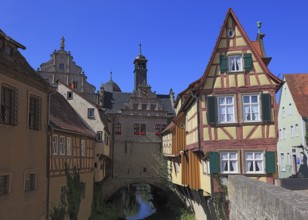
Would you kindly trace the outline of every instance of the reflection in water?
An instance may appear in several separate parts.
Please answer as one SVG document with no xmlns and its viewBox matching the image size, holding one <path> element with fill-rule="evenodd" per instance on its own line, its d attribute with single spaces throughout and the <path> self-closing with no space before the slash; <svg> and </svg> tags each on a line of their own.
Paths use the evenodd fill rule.
<svg viewBox="0 0 308 220">
<path fill-rule="evenodd" d="M 123 188 L 115 198 L 119 212 L 121 210 L 123 218 L 129 220 L 136 220 L 143 219 L 151 215 L 156 212 L 156 210 L 153 204 L 153 197 L 151 189 L 151 186 L 146 184 L 134 184 L 134 185 Z"/>
</svg>

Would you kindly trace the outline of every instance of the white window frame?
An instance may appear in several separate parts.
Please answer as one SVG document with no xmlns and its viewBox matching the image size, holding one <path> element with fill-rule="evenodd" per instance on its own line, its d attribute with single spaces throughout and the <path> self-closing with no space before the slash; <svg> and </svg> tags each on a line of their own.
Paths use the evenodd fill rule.
<svg viewBox="0 0 308 220">
<path fill-rule="evenodd" d="M 238 55 L 228 55 L 228 71 L 231 72 L 239 72 L 243 71 L 243 59 L 242 55 L 236 54 Z M 237 63 L 239 66 L 237 69 L 235 65 L 235 69 L 232 69 L 233 64 L 234 62 L 238 62 Z"/>
<path fill-rule="evenodd" d="M 66 152 L 68 156 L 71 156 L 72 154 L 72 138 L 71 137 L 67 137 L 66 140 Z"/>
<path fill-rule="evenodd" d="M 180 163 L 176 162 L 174 162 L 175 169 L 175 173 L 179 173 L 180 171 Z"/>
<path fill-rule="evenodd" d="M 232 151 L 230 152 L 220 152 L 220 169 L 221 173 L 225 174 L 235 173 L 239 173 L 239 167 L 238 156 L 238 152 L 236 151 Z M 233 163 L 232 165 L 234 170 L 232 172 L 230 169 L 231 166 L 230 166 L 232 162 L 235 162 L 235 168 Z M 226 172 L 224 169 L 225 165 L 226 167 L 225 161 L 227 164 L 228 169 Z M 231 158 L 231 154 L 235 154 L 235 158 Z M 223 155 L 226 155 L 227 157 L 228 158 L 223 158 Z"/>
<path fill-rule="evenodd" d="M 294 137 L 295 135 L 295 130 L 293 125 L 291 125 L 290 128 L 290 137 Z"/>
<path fill-rule="evenodd" d="M 247 151 L 244 153 L 245 167 L 245 172 L 248 174 L 256 174 L 265 173 L 264 152 L 262 151 Z M 261 160 L 261 166 L 262 166 L 260 170 L 258 171 L 256 171 L 256 162 L 260 162 Z M 254 171 L 250 171 L 248 165 L 249 167 L 248 163 L 249 161 L 252 162 L 253 170 Z M 261 158 L 256 158 L 256 153 L 261 154 Z M 249 158 L 248 160 L 247 156 L 248 154 L 252 154 L 252 158 Z"/>
<path fill-rule="evenodd" d="M 64 155 L 66 154 L 65 145 L 65 136 L 60 136 L 59 141 L 59 154 L 63 156 Z"/>
<path fill-rule="evenodd" d="M 289 103 L 289 115 L 292 115 L 292 105 L 293 104 Z"/>
<path fill-rule="evenodd" d="M 286 129 L 284 127 L 282 131 L 283 131 L 282 135 L 283 133 L 283 139 L 286 139 Z"/>
<path fill-rule="evenodd" d="M 208 173 L 209 169 L 207 161 L 203 160 L 202 161 L 202 171 L 204 175 L 207 174 L 209 174 L 209 171 Z"/>
<path fill-rule="evenodd" d="M 217 103 L 218 107 L 218 123 L 234 123 L 235 121 L 235 107 L 234 96 L 218 96 L 217 99 L 218 99 Z M 232 107 L 232 111 L 234 112 L 230 113 L 228 111 L 228 107 Z M 227 103 L 228 98 L 230 98 L 232 99 L 232 103 Z M 228 115 L 231 115 L 232 118 L 229 122 L 228 119 Z M 222 120 L 221 116 L 224 115 L 224 120 Z M 220 103 L 221 99 L 223 102 L 224 103 Z M 224 109 L 224 113 L 222 113 L 223 111 Z"/>
<path fill-rule="evenodd" d="M 260 95 L 258 94 L 243 94 L 242 97 L 242 113 L 243 121 L 246 122 L 260 122 L 261 120 L 261 116 L 260 118 L 261 113 L 260 102 Z M 244 110 L 247 106 L 249 107 L 249 111 L 248 114 L 250 114 L 250 118 L 252 118 L 254 112 L 252 112 L 252 108 L 253 106 L 257 106 L 257 110 L 258 110 L 257 114 L 257 118 L 253 120 L 254 119 L 249 119 L 245 118 L 245 110 Z M 253 96 L 257 96 L 257 102 L 252 102 L 252 98 Z M 249 97 L 249 101 L 248 103 L 244 103 L 244 101 L 245 97 Z"/>
<path fill-rule="evenodd" d="M 285 160 L 284 153 L 280 153 L 279 164 L 280 171 L 285 171 Z"/>
<path fill-rule="evenodd" d="M 83 139 L 81 141 L 81 156 L 84 157 L 86 156 L 86 141 L 87 140 Z"/>
<path fill-rule="evenodd" d="M 295 135 L 298 136 L 300 135 L 299 125 L 297 124 L 295 124 Z"/>
<path fill-rule="evenodd" d="M 282 137 L 282 129 L 279 129 L 279 138 L 281 141 Z"/>
<path fill-rule="evenodd" d="M 58 139 L 58 135 L 53 135 L 52 138 L 52 155 L 58 155 L 58 149 L 59 151 L 58 145 L 59 147 Z"/>
</svg>

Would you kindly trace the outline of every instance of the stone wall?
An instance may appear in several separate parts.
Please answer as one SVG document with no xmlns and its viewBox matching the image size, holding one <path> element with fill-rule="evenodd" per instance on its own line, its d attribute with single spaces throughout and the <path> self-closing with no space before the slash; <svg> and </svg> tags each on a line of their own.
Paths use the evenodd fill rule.
<svg viewBox="0 0 308 220">
<path fill-rule="evenodd" d="M 228 180 L 228 198 L 230 202 L 230 220 L 258 219 L 262 220 L 269 219 L 273 220 L 290 219 L 302 220 L 307 219 L 308 213 L 308 197 L 283 188 L 239 175 L 229 175 Z"/>
</svg>

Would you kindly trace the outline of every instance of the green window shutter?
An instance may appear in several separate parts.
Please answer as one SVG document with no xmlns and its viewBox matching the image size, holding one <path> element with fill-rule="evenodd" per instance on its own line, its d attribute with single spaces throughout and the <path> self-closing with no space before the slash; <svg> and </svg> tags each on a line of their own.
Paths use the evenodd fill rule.
<svg viewBox="0 0 308 220">
<path fill-rule="evenodd" d="M 252 54 L 248 53 L 246 54 L 244 54 L 244 67 L 245 71 L 249 71 L 248 72 L 252 70 Z"/>
<path fill-rule="evenodd" d="M 220 160 L 219 156 L 220 156 L 218 152 L 210 152 L 209 155 L 210 169 L 210 173 L 212 174 L 216 174 L 220 173 Z"/>
<path fill-rule="evenodd" d="M 220 55 L 220 71 L 223 72 L 227 72 L 228 68 L 228 64 L 227 66 L 228 62 L 227 57 L 226 55 Z"/>
<path fill-rule="evenodd" d="M 263 122 L 268 123 L 266 122 L 271 122 L 272 119 L 271 114 L 272 111 L 271 106 L 271 95 L 269 94 L 261 94 L 262 113 L 262 118 Z"/>
<path fill-rule="evenodd" d="M 267 174 L 271 174 L 275 173 L 276 169 L 275 156 L 275 152 L 265 152 L 266 172 Z"/>
<path fill-rule="evenodd" d="M 216 97 L 214 96 L 208 96 L 207 99 L 207 115 L 208 123 L 211 125 L 215 125 L 217 120 L 216 121 L 217 115 L 217 110 Z"/>
</svg>

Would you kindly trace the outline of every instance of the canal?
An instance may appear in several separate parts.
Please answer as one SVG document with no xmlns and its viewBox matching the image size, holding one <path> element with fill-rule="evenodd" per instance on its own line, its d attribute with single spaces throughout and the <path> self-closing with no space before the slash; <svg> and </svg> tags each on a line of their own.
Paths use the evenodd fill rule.
<svg viewBox="0 0 308 220">
<path fill-rule="evenodd" d="M 186 210 L 184 203 L 179 199 L 177 195 L 170 190 L 162 190 L 147 184 L 134 184 L 128 186 L 121 189 L 113 195 L 107 203 L 109 208 L 111 206 L 115 213 L 114 219 L 121 220 L 139 220 L 143 219 L 148 220 L 165 220 L 170 219 L 174 220 L 179 219 L 181 215 L 185 214 Z"/>
</svg>

